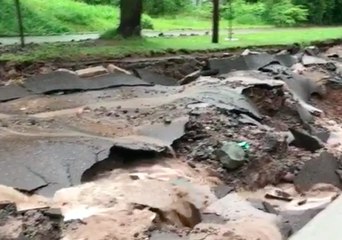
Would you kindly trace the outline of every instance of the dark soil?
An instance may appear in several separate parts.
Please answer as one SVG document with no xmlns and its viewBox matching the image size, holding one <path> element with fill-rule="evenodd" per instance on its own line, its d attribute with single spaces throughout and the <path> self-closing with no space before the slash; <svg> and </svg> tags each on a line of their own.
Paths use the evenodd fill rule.
<svg viewBox="0 0 342 240">
<path fill-rule="evenodd" d="M 31 210 L 22 212 L 18 212 L 15 205 L 10 203 L 2 203 L 0 206 L 0 239 L 5 240 L 19 239 L 28 240 L 58 240 L 62 238 L 63 218 L 59 215 L 49 214 L 49 210 Z"/>
</svg>

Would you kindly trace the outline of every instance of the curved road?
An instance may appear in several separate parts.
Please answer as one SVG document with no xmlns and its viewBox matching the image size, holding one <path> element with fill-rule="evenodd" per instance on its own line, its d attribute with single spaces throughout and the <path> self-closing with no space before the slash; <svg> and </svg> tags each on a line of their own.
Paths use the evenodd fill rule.
<svg viewBox="0 0 342 240">
<path fill-rule="evenodd" d="M 96 33 L 92 33 L 88 34 L 76 34 L 70 35 L 48 36 L 29 36 L 25 37 L 25 43 L 42 43 L 65 42 L 75 41 L 90 40 L 94 40 L 99 38 L 100 34 Z M 146 37 L 161 37 L 159 36 L 168 37 L 172 37 L 187 36 L 198 35 L 202 36 L 211 34 L 211 30 L 183 30 L 161 31 L 143 30 L 142 34 Z M 20 43 L 19 37 L 0 37 L 0 45 L 11 45 Z M 234 33 L 242 34 L 246 34 L 258 32 L 270 30 L 268 29 L 234 29 Z M 227 32 L 228 35 L 228 30 L 221 30 L 221 32 Z"/>
</svg>

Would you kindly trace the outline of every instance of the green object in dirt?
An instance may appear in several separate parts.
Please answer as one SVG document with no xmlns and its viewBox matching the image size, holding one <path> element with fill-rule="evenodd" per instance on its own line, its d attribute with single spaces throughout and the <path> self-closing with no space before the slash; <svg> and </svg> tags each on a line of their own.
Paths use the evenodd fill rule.
<svg viewBox="0 0 342 240">
<path fill-rule="evenodd" d="M 216 155 L 218 159 L 223 165 L 226 169 L 233 170 L 234 170 L 242 166 L 245 162 L 246 161 L 245 156 L 245 150 L 238 143 L 234 142 L 223 142 L 222 148 L 216 151 Z"/>
<path fill-rule="evenodd" d="M 249 150 L 250 148 L 250 144 L 248 142 L 244 141 L 237 144 L 245 150 Z"/>
</svg>

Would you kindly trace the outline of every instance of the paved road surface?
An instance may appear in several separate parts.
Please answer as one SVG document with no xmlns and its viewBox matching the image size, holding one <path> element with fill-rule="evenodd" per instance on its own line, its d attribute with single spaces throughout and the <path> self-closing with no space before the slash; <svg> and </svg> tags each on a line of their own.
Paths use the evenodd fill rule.
<svg viewBox="0 0 342 240">
<path fill-rule="evenodd" d="M 49 36 L 29 36 L 25 38 L 25 43 L 42 43 L 61 42 L 78 41 L 87 40 L 98 39 L 100 35 L 96 33 L 89 34 L 77 34 L 71 35 Z M 159 31 L 143 30 L 143 36 L 148 37 L 158 37 L 162 33 L 165 37 L 180 36 L 185 35 L 189 36 L 194 35 L 205 35 L 210 34 L 210 30 L 183 30 L 163 31 Z M 20 43 L 19 37 L 0 37 L 0 43 L 3 45 L 11 45 Z M 245 34 L 263 31 L 267 31 L 267 29 L 236 29 L 233 33 Z M 223 35 L 225 31 L 222 31 Z"/>
</svg>

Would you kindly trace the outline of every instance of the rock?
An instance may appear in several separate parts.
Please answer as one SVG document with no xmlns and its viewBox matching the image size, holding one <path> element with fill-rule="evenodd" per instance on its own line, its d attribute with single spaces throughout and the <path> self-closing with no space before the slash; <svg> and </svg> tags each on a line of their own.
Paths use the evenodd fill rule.
<svg viewBox="0 0 342 240">
<path fill-rule="evenodd" d="M 298 63 L 294 64 L 291 68 L 291 70 L 295 73 L 300 75 L 304 73 L 306 70 L 306 69 L 302 63 Z"/>
<path fill-rule="evenodd" d="M 182 85 L 188 84 L 194 81 L 200 77 L 200 70 L 198 70 L 194 72 L 189 74 L 183 78 L 179 81 L 179 84 Z"/>
<path fill-rule="evenodd" d="M 97 66 L 95 67 L 91 67 L 84 69 L 77 70 L 76 73 L 79 77 L 84 78 L 92 77 L 100 75 L 107 74 L 108 72 L 108 70 L 102 66 Z"/>
<path fill-rule="evenodd" d="M 68 69 L 60 68 L 61 69 L 57 69 L 56 72 L 64 72 L 76 75 L 78 74 L 74 71 Z"/>
<path fill-rule="evenodd" d="M 219 199 L 223 198 L 224 197 L 228 194 L 232 192 L 233 190 L 234 192 L 234 188 L 230 186 L 226 185 L 221 185 L 216 187 L 213 189 L 213 193 L 214 192 L 216 197 Z"/>
<path fill-rule="evenodd" d="M 165 119 L 164 117 L 164 123 L 167 124 L 167 125 L 172 123 L 172 120 L 170 118 L 166 117 Z"/>
<path fill-rule="evenodd" d="M 290 127 L 290 132 L 292 133 L 294 137 L 294 141 L 290 144 L 299 148 L 302 148 L 309 151 L 314 152 L 320 149 L 324 146 L 320 139 L 314 136 L 312 136 L 308 133 L 304 131 L 299 131 L 295 129 L 291 128 Z"/>
<path fill-rule="evenodd" d="M 322 152 L 320 156 L 316 158 L 306 162 L 304 166 L 294 180 L 294 183 L 297 189 L 301 191 L 306 191 L 313 187 L 316 184 L 320 183 L 324 183 L 331 184 L 339 188 L 342 187 L 340 179 L 336 172 L 338 168 L 339 164 L 339 160 L 330 153 L 326 152 Z"/>
<path fill-rule="evenodd" d="M 274 153 L 277 152 L 281 153 L 287 151 L 287 143 L 285 137 L 279 134 L 277 134 L 273 132 L 267 131 L 269 132 L 266 132 L 264 140 L 264 148 L 266 152 Z"/>
<path fill-rule="evenodd" d="M 247 201 L 236 193 L 230 193 L 223 198 L 215 202 L 202 211 L 206 214 L 215 214 L 222 217 L 223 219 L 231 221 L 237 221 L 241 219 L 250 218 L 257 220 L 263 220 L 276 223 L 277 221 L 277 216 L 260 210 L 254 207 L 251 203 Z"/>
<path fill-rule="evenodd" d="M 329 62 L 325 60 L 325 59 L 317 57 L 306 55 L 304 55 L 302 59 L 302 62 L 304 66 L 317 65 L 323 65 L 328 63 Z"/>
<path fill-rule="evenodd" d="M 319 54 L 320 52 L 319 48 L 315 46 L 308 46 L 310 47 L 306 47 L 304 51 L 306 52 L 304 53 L 311 55 L 311 56 L 315 56 Z"/>
<path fill-rule="evenodd" d="M 283 175 L 281 179 L 282 179 L 282 181 L 290 183 L 293 183 L 295 176 L 293 173 L 289 172 L 288 172 L 284 175 Z"/>
<path fill-rule="evenodd" d="M 275 199 L 280 200 L 287 201 L 289 202 L 293 200 L 292 196 L 289 194 L 279 189 L 274 189 L 271 191 L 266 193 L 265 198 L 270 199 Z"/>
<path fill-rule="evenodd" d="M 117 66 L 113 64 L 109 64 L 107 67 L 107 70 L 111 73 L 122 73 L 126 74 L 131 75 L 131 72 L 128 71 Z"/>
<path fill-rule="evenodd" d="M 245 152 L 241 146 L 234 142 L 224 142 L 222 148 L 216 151 L 216 156 L 221 163 L 222 163 L 224 167 L 230 170 L 234 170 L 242 166 L 245 162 Z"/>
</svg>

